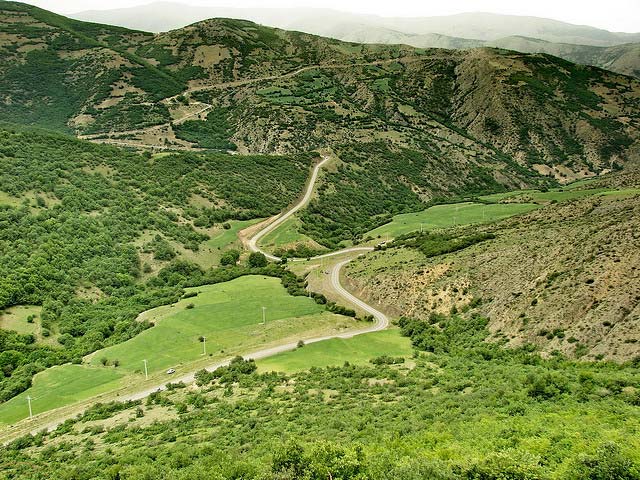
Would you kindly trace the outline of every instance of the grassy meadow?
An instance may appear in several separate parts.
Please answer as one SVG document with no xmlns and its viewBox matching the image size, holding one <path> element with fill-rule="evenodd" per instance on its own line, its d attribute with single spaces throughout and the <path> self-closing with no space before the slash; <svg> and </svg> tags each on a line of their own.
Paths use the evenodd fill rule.
<svg viewBox="0 0 640 480">
<path fill-rule="evenodd" d="M 481 200 L 492 202 L 499 202 L 511 200 L 519 200 L 536 203 L 560 202 L 582 198 L 594 195 L 619 196 L 624 196 L 640 194 L 640 189 L 636 188 L 616 189 L 601 188 L 583 189 L 579 189 L 575 186 L 568 186 L 561 189 L 552 190 L 544 192 L 536 190 L 525 190 L 502 193 L 493 194 L 480 197 Z"/>
<path fill-rule="evenodd" d="M 215 233 L 210 234 L 210 239 L 204 242 L 204 246 L 205 246 L 211 249 L 223 250 L 232 246 L 238 242 L 238 233 L 242 230 L 262 221 L 262 217 L 257 219 L 247 220 L 233 220 L 228 222 L 230 229 L 219 228 Z"/>
<path fill-rule="evenodd" d="M 283 247 L 289 246 L 298 243 L 303 243 L 307 244 L 314 241 L 311 238 L 305 235 L 300 232 L 301 224 L 299 218 L 292 216 L 277 228 L 262 238 L 260 242 L 260 246 L 270 251 Z"/>
<path fill-rule="evenodd" d="M 0 313 L 0 328 L 7 330 L 13 330 L 21 334 L 37 334 L 39 329 L 39 317 L 42 309 L 40 306 L 26 305 L 21 305 L 10 308 Z M 32 322 L 28 321 L 29 317 L 32 317 Z"/>
<path fill-rule="evenodd" d="M 179 375 L 207 365 L 216 360 L 252 351 L 286 339 L 293 341 L 347 328 L 351 325 L 351 320 L 328 312 L 309 298 L 289 296 L 278 278 L 254 275 L 241 277 L 229 282 L 187 289 L 188 294 L 198 293 L 195 297 L 186 298 L 174 304 L 156 308 L 143 313 L 140 317 L 156 324 L 128 341 L 98 351 L 84 359 L 83 365 L 65 365 L 48 369 L 35 376 L 33 386 L 0 406 L 0 423 L 10 424 L 28 416 L 26 396 L 32 396 L 34 414 L 86 399 L 100 393 L 133 385 L 138 387 L 155 385 L 172 379 L 163 372 L 173 367 Z M 143 359 L 148 361 L 149 380 L 145 383 Z M 203 355 L 204 344 L 199 340 L 200 335 L 206 337 L 207 356 Z M 262 323 L 262 306 L 266 307 L 266 325 Z"/>
<path fill-rule="evenodd" d="M 206 230 L 209 240 L 205 240 L 199 250 L 195 252 L 184 248 L 178 245 L 174 245 L 175 250 L 179 253 L 180 257 L 186 260 L 191 261 L 199 265 L 204 269 L 216 267 L 220 264 L 220 260 L 225 251 L 231 249 L 236 249 L 241 250 L 242 246 L 238 236 L 239 232 L 263 220 L 263 218 L 258 219 L 244 220 L 231 220 L 225 223 L 231 228 L 225 228 L 221 226 L 216 226 Z"/>
<path fill-rule="evenodd" d="M 438 205 L 419 212 L 398 215 L 394 216 L 391 222 L 368 232 L 367 236 L 383 239 L 395 237 L 407 233 L 422 229 L 429 230 L 455 226 L 489 222 L 528 212 L 539 207 L 533 203 L 495 204 L 467 203 Z"/>
<path fill-rule="evenodd" d="M 273 371 L 291 373 L 307 370 L 313 367 L 321 368 L 331 366 L 340 366 L 347 362 L 354 365 L 367 365 L 370 360 L 383 355 L 394 357 L 410 357 L 412 353 L 411 341 L 405 337 L 401 336 L 400 331 L 396 329 L 391 329 L 356 336 L 348 339 L 334 339 L 307 345 L 294 351 L 286 352 L 257 361 L 258 372 L 268 372 Z"/>
<path fill-rule="evenodd" d="M 640 189 L 636 188 L 616 189 L 602 188 L 580 189 L 587 184 L 583 182 L 576 185 L 572 184 L 561 189 L 550 190 L 545 192 L 537 190 L 520 190 L 481 196 L 479 199 L 486 203 L 462 203 L 438 205 L 419 212 L 396 215 L 390 222 L 370 231 L 365 235 L 378 239 L 388 239 L 422 229 L 429 230 L 465 225 L 493 222 L 512 216 L 526 213 L 537 208 L 543 203 L 568 201 L 594 195 L 615 196 L 624 196 L 640 194 Z"/>
</svg>

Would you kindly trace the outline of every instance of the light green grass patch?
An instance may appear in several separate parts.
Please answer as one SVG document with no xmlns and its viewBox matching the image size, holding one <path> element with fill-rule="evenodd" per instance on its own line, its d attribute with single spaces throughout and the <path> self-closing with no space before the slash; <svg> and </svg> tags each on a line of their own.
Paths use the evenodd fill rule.
<svg viewBox="0 0 640 480">
<path fill-rule="evenodd" d="M 418 113 L 413 106 L 404 104 L 400 104 L 399 106 L 398 104 L 398 110 L 403 114 L 409 116 L 415 116 L 419 115 L 419 111 Z"/>
<path fill-rule="evenodd" d="M 390 238 L 422 229 L 427 230 L 450 227 L 458 225 L 464 225 L 489 222 L 528 212 L 538 207 L 537 205 L 528 203 L 494 204 L 462 203 L 458 204 L 438 205 L 420 212 L 396 215 L 391 222 L 368 232 L 366 236 L 383 239 Z"/>
<path fill-rule="evenodd" d="M 98 368 L 81 365 L 65 365 L 50 368 L 34 376 L 32 387 L 0 405 L 0 423 L 11 424 L 28 417 L 29 414 L 27 396 L 32 398 L 31 404 L 34 415 L 97 395 L 118 387 L 124 374 L 113 368 Z"/>
<path fill-rule="evenodd" d="M 563 190 L 572 190 L 577 188 L 581 188 L 589 185 L 601 179 L 597 177 L 593 177 L 591 178 L 587 178 L 575 181 L 562 187 Z"/>
<path fill-rule="evenodd" d="M 382 78 L 374 80 L 372 87 L 373 89 L 384 93 L 388 92 L 390 88 L 389 83 L 389 78 Z"/>
<path fill-rule="evenodd" d="M 0 205 L 4 205 L 17 206 L 21 205 L 23 201 L 23 198 L 11 196 L 5 192 L 0 191 Z"/>
<path fill-rule="evenodd" d="M 257 94 L 263 96 L 290 96 L 293 92 L 288 88 L 272 86 L 260 89 L 256 91 Z"/>
<path fill-rule="evenodd" d="M 509 200 L 517 200 L 526 202 L 543 203 L 547 203 L 553 201 L 559 202 L 582 198 L 595 195 L 608 196 L 626 196 L 640 194 L 640 189 L 636 188 L 618 189 L 597 188 L 593 189 L 578 189 L 573 185 L 562 189 L 551 190 L 547 192 L 543 192 L 535 190 L 524 190 L 495 194 L 479 197 L 483 200 L 491 202 L 499 202 Z"/>
<path fill-rule="evenodd" d="M 242 230 L 262 221 L 263 219 L 251 219 L 253 220 L 235 221 L 226 222 L 232 227 L 229 229 L 222 228 L 211 235 L 211 238 L 203 244 L 209 248 L 223 250 L 232 247 L 235 243 L 239 241 L 238 237 L 238 233 Z"/>
<path fill-rule="evenodd" d="M 264 219 L 253 219 L 244 221 L 231 221 L 227 222 L 231 228 L 225 230 L 222 226 L 212 229 L 202 230 L 211 237 L 202 244 L 198 251 L 192 251 L 184 248 L 176 242 L 171 242 L 181 258 L 194 262 L 206 269 L 217 266 L 224 251 L 233 248 L 242 249 L 238 235 L 240 231 L 250 226 L 263 220 Z"/>
<path fill-rule="evenodd" d="M 270 250 L 276 249 L 280 247 L 291 246 L 295 244 L 315 244 L 315 242 L 309 237 L 299 232 L 301 225 L 300 220 L 293 215 L 277 228 L 266 235 L 260 240 L 260 245 Z"/>
<path fill-rule="evenodd" d="M 40 320 L 40 314 L 43 307 L 28 305 L 21 305 L 12 307 L 0 313 L 0 328 L 6 330 L 12 330 L 22 334 L 26 334 L 31 333 L 36 334 L 39 328 Z M 27 318 L 32 315 L 36 315 L 33 323 L 28 323 Z"/>
<path fill-rule="evenodd" d="M 59 204 L 61 202 L 51 194 L 40 194 L 33 191 L 29 191 L 22 193 L 20 197 L 16 197 L 4 192 L 0 191 L 0 205 L 7 205 L 9 206 L 18 207 L 23 205 L 30 206 L 32 211 L 37 211 L 42 208 L 49 207 Z M 37 204 L 37 198 L 41 198 L 45 203 L 44 207 L 39 207 Z"/>
<path fill-rule="evenodd" d="M 397 329 L 392 329 L 355 336 L 349 339 L 333 339 L 304 346 L 293 351 L 284 353 L 257 361 L 259 372 L 277 371 L 290 373 L 307 370 L 313 367 L 339 366 L 347 362 L 358 365 L 367 364 L 371 359 L 384 355 L 396 357 L 409 357 L 413 353 L 410 339 L 403 337 Z"/>
<path fill-rule="evenodd" d="M 281 340 L 292 341 L 347 329 L 355 325 L 352 319 L 330 313 L 307 297 L 293 297 L 288 294 L 277 278 L 262 276 L 244 276 L 229 282 L 186 289 L 199 294 L 195 297 L 186 298 L 176 303 L 150 310 L 141 316 L 156 325 L 123 343 L 100 350 L 85 358 L 85 366 L 67 365 L 47 370 L 38 375 L 41 388 L 36 384 L 18 397 L 24 402 L 27 394 L 40 399 L 39 412 L 83 400 L 123 385 L 153 385 L 174 378 L 163 373 L 169 368 L 176 368 L 176 376 L 232 356 L 258 350 Z M 10 423 L 26 417 L 21 401 L 16 400 L 0 405 L 0 423 Z M 149 382 L 145 383 L 143 359 L 148 361 Z M 207 355 L 203 355 L 204 344 L 198 340 L 200 336 L 206 337 Z M 266 324 L 262 324 L 262 306 L 266 307 Z M 102 359 L 107 359 L 107 366 L 102 366 Z M 117 359 L 119 367 L 113 366 Z"/>
</svg>

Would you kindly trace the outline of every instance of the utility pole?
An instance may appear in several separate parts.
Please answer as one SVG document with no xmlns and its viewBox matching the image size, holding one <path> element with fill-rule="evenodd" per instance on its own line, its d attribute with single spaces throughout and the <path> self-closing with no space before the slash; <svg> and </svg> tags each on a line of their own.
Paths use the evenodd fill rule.
<svg viewBox="0 0 640 480">
<path fill-rule="evenodd" d="M 266 308 L 264 305 L 262 308 L 262 324 L 266 325 Z"/>
<path fill-rule="evenodd" d="M 33 418 L 31 402 L 32 398 L 29 396 L 27 396 L 28 405 L 29 411 L 29 418 L 31 419 Z"/>
<path fill-rule="evenodd" d="M 202 355 L 206 355 L 206 337 L 204 336 L 202 337 L 203 341 L 203 351 Z"/>
<path fill-rule="evenodd" d="M 147 361 L 145 358 L 143 361 L 144 365 L 145 375 L 145 380 L 148 380 L 148 374 Z"/>
</svg>

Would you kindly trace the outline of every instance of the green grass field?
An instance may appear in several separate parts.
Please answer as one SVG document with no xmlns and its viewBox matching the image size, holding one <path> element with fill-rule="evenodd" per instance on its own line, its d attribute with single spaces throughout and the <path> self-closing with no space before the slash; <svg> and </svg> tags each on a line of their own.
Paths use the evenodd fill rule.
<svg viewBox="0 0 640 480">
<path fill-rule="evenodd" d="M 558 202 L 582 198 L 594 195 L 601 195 L 612 196 L 610 195 L 624 196 L 640 194 L 640 189 L 634 188 L 615 190 L 604 188 L 586 189 L 580 190 L 573 184 L 562 189 L 558 189 L 545 192 L 534 190 L 525 190 L 494 194 L 480 197 L 483 200 L 491 202 L 498 202 L 511 199 L 520 199 L 528 202 L 541 203 L 547 203 L 553 201 Z"/>
<path fill-rule="evenodd" d="M 210 239 L 204 242 L 198 251 L 194 251 L 183 248 L 176 242 L 171 243 L 183 259 L 196 263 L 204 269 L 215 267 L 219 265 L 220 259 L 225 250 L 233 248 L 241 250 L 242 246 L 237 234 L 242 230 L 250 226 L 263 220 L 264 219 L 251 219 L 253 220 L 238 221 L 232 220 L 227 222 L 231 228 L 226 229 L 219 227 L 203 231 L 210 236 Z"/>
<path fill-rule="evenodd" d="M 580 190 L 573 184 L 563 188 L 544 192 L 536 190 L 522 190 L 486 195 L 479 198 L 485 202 L 494 202 L 489 204 L 477 203 L 465 203 L 438 205 L 419 212 L 394 216 L 391 222 L 368 232 L 366 236 L 370 236 L 376 239 L 388 239 L 422 229 L 429 230 L 456 226 L 490 222 L 529 212 L 543 204 L 553 201 L 560 202 L 594 195 L 623 196 L 640 194 L 640 189 L 634 188 L 615 190 L 605 188 Z M 498 203 L 511 199 L 513 203 Z"/>
<path fill-rule="evenodd" d="M 254 219 L 250 220 L 246 220 L 240 221 L 236 220 L 232 220 L 228 222 L 231 227 L 230 229 L 221 229 L 212 234 L 210 239 L 204 243 L 205 246 L 214 249 L 224 250 L 233 246 L 238 240 L 238 232 L 263 220 L 264 219 Z"/>
<path fill-rule="evenodd" d="M 260 246 L 270 251 L 272 251 L 280 247 L 301 243 L 307 244 L 314 243 L 311 238 L 299 232 L 301 224 L 300 220 L 296 217 L 292 216 L 284 222 L 284 223 L 261 239 Z"/>
<path fill-rule="evenodd" d="M 19 395 L 0 405 L 0 423 L 11 424 L 29 416 L 27 396 L 31 397 L 32 410 L 34 415 L 70 404 L 103 393 L 121 386 L 124 373 L 112 368 L 98 368 L 82 365 L 63 365 L 50 368 L 35 376 L 32 387 Z"/>
<path fill-rule="evenodd" d="M 464 225 L 489 222 L 528 212 L 539 206 L 529 203 L 496 204 L 461 203 L 455 204 L 437 205 L 420 212 L 404 214 L 394 216 L 391 222 L 368 232 L 367 236 L 380 239 L 391 238 L 421 229 L 428 230 L 451 227 L 457 225 Z"/>
<path fill-rule="evenodd" d="M 18 206 L 22 203 L 23 199 L 21 198 L 15 197 L 8 194 L 4 192 L 0 192 L 0 205 L 3 205 Z"/>
<path fill-rule="evenodd" d="M 308 345 L 301 348 L 257 361 L 259 372 L 277 371 L 290 373 L 307 370 L 313 367 L 340 366 L 347 362 L 358 365 L 366 364 L 373 358 L 383 355 L 398 357 L 410 357 L 413 351 L 410 339 L 401 336 L 399 330 L 394 329 L 360 335 L 349 339 L 334 339 Z"/>
<path fill-rule="evenodd" d="M 23 305 L 12 307 L 0 313 L 0 328 L 4 330 L 13 330 L 21 334 L 25 334 L 30 333 L 37 334 L 39 330 L 41 306 Z M 27 319 L 30 315 L 34 315 L 36 317 L 32 323 L 28 323 Z"/>
<path fill-rule="evenodd" d="M 347 328 L 353 325 L 353 320 L 327 312 L 308 297 L 295 297 L 288 295 L 277 278 L 262 276 L 246 276 L 224 283 L 188 289 L 199 292 L 197 296 L 181 300 L 176 304 L 164 306 L 146 312 L 141 316 L 157 324 L 128 341 L 96 352 L 85 359 L 85 365 L 66 365 L 49 369 L 37 375 L 31 388 L 0 406 L 0 423 L 11 424 L 28 415 L 26 396 L 32 396 L 34 414 L 92 397 L 97 394 L 129 385 L 140 387 L 151 386 L 174 378 L 163 373 L 170 367 L 175 368 L 177 376 L 227 357 L 256 350 L 283 339 L 293 341 Z M 204 344 L 198 340 L 201 335 L 206 337 L 207 356 L 202 355 Z M 144 358 L 148 361 L 149 381 L 144 379 Z M 266 325 L 262 324 L 262 306 L 266 307 Z M 108 359 L 107 367 L 102 365 L 102 359 Z M 117 368 L 112 365 L 116 359 L 120 363 Z"/>
</svg>

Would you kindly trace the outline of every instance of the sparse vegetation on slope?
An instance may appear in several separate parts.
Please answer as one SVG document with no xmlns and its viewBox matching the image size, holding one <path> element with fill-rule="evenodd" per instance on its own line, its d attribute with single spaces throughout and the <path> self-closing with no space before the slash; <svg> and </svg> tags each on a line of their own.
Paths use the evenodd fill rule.
<svg viewBox="0 0 640 480">
<path fill-rule="evenodd" d="M 631 359 L 639 354 L 637 333 L 639 325 L 637 234 L 639 194 L 623 191 L 623 195 L 594 196 L 549 205 L 526 215 L 485 226 L 467 227 L 434 235 L 440 239 L 444 235 L 456 245 L 464 239 L 491 236 L 495 238 L 447 255 L 440 255 L 450 248 L 440 248 L 443 240 L 433 243 L 433 233 L 408 235 L 409 239 L 386 245 L 387 249 L 357 261 L 346 269 L 354 287 L 365 297 L 387 306 L 394 313 L 425 319 L 434 311 L 442 313 L 474 308 L 490 318 L 489 326 L 494 340 L 505 340 L 509 346 L 532 344 L 540 346 L 548 353 L 558 351 L 571 356 L 594 360 L 605 358 L 620 360 Z M 392 248 L 405 243 L 412 248 Z"/>
</svg>

